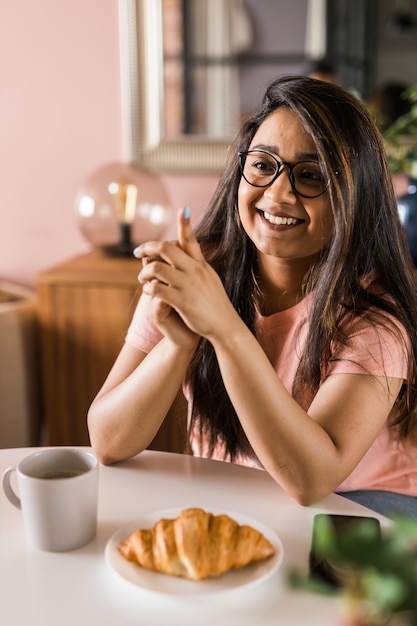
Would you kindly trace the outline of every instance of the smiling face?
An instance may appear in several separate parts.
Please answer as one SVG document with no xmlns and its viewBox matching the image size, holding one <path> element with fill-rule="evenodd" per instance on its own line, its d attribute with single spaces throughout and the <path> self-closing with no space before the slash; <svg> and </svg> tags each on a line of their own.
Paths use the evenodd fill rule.
<svg viewBox="0 0 417 626">
<path fill-rule="evenodd" d="M 285 165 L 275 181 L 267 187 L 256 187 L 251 185 L 242 177 L 238 191 L 239 216 L 246 233 L 255 245 L 262 259 L 264 255 L 296 262 L 304 260 L 306 267 L 328 242 L 332 231 L 333 221 L 328 192 L 314 198 L 306 198 L 296 193 L 292 188 L 288 175 L 288 169 Z M 248 150 L 262 149 L 275 156 L 278 160 L 293 164 L 305 160 L 317 161 L 317 155 L 313 140 L 305 131 L 296 115 L 287 108 L 279 108 L 268 116 L 256 131 Z"/>
</svg>

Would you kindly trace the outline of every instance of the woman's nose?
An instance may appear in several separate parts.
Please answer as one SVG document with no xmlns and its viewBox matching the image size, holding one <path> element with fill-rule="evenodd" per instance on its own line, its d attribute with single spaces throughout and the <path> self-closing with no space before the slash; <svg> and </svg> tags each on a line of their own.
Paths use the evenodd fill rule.
<svg viewBox="0 0 417 626">
<path fill-rule="evenodd" d="M 287 166 L 283 165 L 281 168 L 277 177 L 265 190 L 265 195 L 266 195 L 282 202 L 291 203 L 296 202 L 296 195 L 292 187 Z"/>
</svg>

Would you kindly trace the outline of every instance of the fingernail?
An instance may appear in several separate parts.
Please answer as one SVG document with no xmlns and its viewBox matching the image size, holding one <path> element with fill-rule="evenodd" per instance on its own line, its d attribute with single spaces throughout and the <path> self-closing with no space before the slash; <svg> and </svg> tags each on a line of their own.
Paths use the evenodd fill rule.
<svg viewBox="0 0 417 626">
<path fill-rule="evenodd" d="M 132 256 L 137 256 L 140 250 L 140 246 L 139 246 L 134 249 L 132 254 L 134 255 Z"/>
<path fill-rule="evenodd" d="M 188 206 L 184 208 L 183 215 L 185 219 L 189 219 L 190 218 L 190 214 L 191 212 L 189 207 Z"/>
</svg>

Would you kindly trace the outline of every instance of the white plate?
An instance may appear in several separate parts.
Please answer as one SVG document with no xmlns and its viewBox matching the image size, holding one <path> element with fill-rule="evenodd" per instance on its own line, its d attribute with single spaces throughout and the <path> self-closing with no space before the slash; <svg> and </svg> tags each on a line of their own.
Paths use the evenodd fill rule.
<svg viewBox="0 0 417 626">
<path fill-rule="evenodd" d="M 208 509 L 213 514 L 225 513 L 240 524 L 250 525 L 264 535 L 273 545 L 275 549 L 275 555 L 263 561 L 257 562 L 237 570 L 232 570 L 219 577 L 198 581 L 192 581 L 148 570 L 126 560 L 118 551 L 118 545 L 139 528 L 151 528 L 160 518 L 171 519 L 176 518 L 186 506 L 147 514 L 127 524 L 115 532 L 106 545 L 105 554 L 107 562 L 116 573 L 129 582 L 144 589 L 161 594 L 184 595 L 203 595 L 222 592 L 260 583 L 274 574 L 281 565 L 283 558 L 283 548 L 281 540 L 270 528 L 257 520 L 242 514 L 222 510 Z"/>
</svg>

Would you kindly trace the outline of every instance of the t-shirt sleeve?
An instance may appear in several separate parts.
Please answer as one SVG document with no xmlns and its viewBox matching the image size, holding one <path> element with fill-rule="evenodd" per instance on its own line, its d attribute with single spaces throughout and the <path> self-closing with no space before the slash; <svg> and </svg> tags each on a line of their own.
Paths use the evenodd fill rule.
<svg viewBox="0 0 417 626">
<path fill-rule="evenodd" d="M 348 346 L 338 345 L 334 351 L 327 370 L 327 375 L 338 373 L 370 374 L 374 376 L 391 377 L 407 380 L 409 342 L 408 337 L 404 329 L 398 322 L 394 322 L 394 328 L 386 328 L 379 325 L 373 325 L 359 318 L 355 320 L 350 332 Z"/>
<path fill-rule="evenodd" d="M 126 335 L 125 341 L 130 345 L 145 353 L 149 353 L 157 343 L 161 340 L 163 336 L 152 321 L 151 312 L 151 306 L 152 298 L 146 294 L 142 294 L 140 298 Z"/>
</svg>

